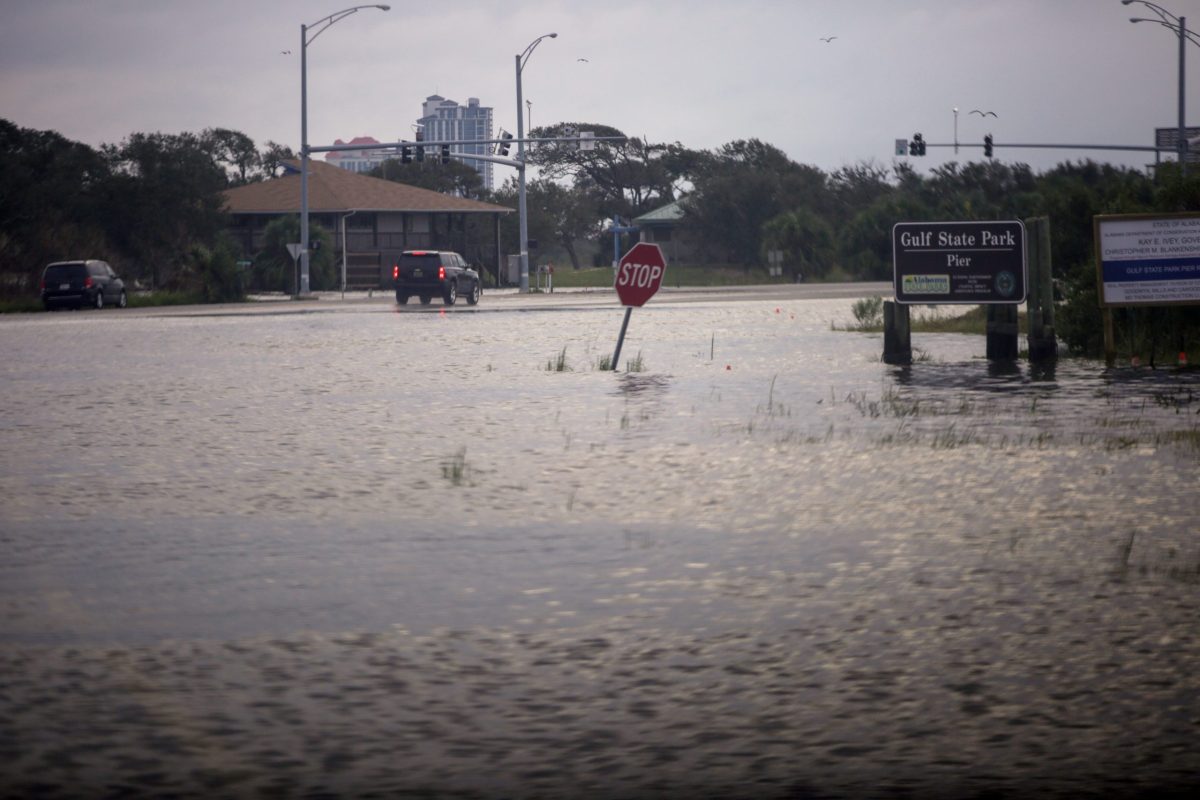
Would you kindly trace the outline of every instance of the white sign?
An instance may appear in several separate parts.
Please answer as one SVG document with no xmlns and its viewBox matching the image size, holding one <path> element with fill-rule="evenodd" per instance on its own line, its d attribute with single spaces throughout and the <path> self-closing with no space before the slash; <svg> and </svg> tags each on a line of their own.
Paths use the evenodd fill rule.
<svg viewBox="0 0 1200 800">
<path fill-rule="evenodd" d="M 297 260 L 300 256 L 303 250 L 301 243 L 288 243 L 286 246 L 293 260 Z"/>
<path fill-rule="evenodd" d="M 1100 216 L 1096 218 L 1095 231 L 1101 306 L 1180 304 L 1200 304 L 1200 214 Z"/>
<path fill-rule="evenodd" d="M 779 250 L 772 250 L 767 252 L 769 265 L 769 276 L 782 276 L 782 270 L 783 252 Z"/>
</svg>

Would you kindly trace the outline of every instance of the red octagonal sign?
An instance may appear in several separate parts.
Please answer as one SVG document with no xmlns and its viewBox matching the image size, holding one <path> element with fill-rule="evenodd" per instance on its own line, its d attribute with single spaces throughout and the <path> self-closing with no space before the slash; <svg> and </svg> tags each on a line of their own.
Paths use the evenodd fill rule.
<svg viewBox="0 0 1200 800">
<path fill-rule="evenodd" d="M 665 270 L 665 259 L 658 245 L 639 241 L 620 260 L 614 281 L 614 287 L 622 304 L 628 306 L 642 306 L 659 290 Z"/>
</svg>

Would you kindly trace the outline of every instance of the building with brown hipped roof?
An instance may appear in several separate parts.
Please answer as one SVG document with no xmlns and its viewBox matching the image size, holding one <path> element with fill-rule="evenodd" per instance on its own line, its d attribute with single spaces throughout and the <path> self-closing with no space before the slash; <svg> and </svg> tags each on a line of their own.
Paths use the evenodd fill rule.
<svg viewBox="0 0 1200 800">
<path fill-rule="evenodd" d="M 412 249 L 454 250 L 471 262 L 482 267 L 492 282 L 501 274 L 502 252 L 499 218 L 515 209 L 450 195 L 356 173 L 309 160 L 309 219 L 334 234 L 337 262 L 341 264 L 344 246 L 348 286 L 363 288 L 391 288 L 391 267 L 402 251 Z M 298 161 L 286 162 L 287 172 L 280 177 L 224 191 L 225 207 L 233 221 L 230 231 L 248 260 L 262 248 L 264 227 L 276 217 L 300 214 L 301 179 Z"/>
</svg>

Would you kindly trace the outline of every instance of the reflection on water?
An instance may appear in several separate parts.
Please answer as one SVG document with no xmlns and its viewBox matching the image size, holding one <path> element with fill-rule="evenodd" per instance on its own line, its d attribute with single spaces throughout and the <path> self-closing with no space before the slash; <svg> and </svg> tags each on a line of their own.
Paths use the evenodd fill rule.
<svg viewBox="0 0 1200 800">
<path fill-rule="evenodd" d="M 654 395 L 665 396 L 670 386 L 670 376 L 657 374 L 635 373 L 621 373 L 617 372 L 617 393 L 627 397 L 633 397 L 641 395 Z"/>
<path fill-rule="evenodd" d="M 1 320 L 0 407 L 0 739 L 7 764 L 0 795 L 103 781 L 127 794 L 393 794 L 419 790 L 451 796 L 730 796 L 1135 793 L 1193 785 L 1200 702 L 1195 487 L 1200 476 L 1200 377 L 1195 372 L 1106 370 L 1090 361 L 990 366 L 981 337 L 918 336 L 930 360 L 899 369 L 880 363 L 880 337 L 830 331 L 850 318 L 850 301 L 650 306 L 632 318 L 625 350 L 643 353 L 644 372 L 599 372 L 613 346 L 622 310 L 394 314 L 386 304 L 330 313 L 195 318 L 67 314 Z M 568 370 L 545 369 L 563 351 Z"/>
</svg>

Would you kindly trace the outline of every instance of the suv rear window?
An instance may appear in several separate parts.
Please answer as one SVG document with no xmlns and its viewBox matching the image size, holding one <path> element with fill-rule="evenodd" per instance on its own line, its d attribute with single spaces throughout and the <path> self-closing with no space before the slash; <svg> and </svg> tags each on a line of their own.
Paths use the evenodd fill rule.
<svg viewBox="0 0 1200 800">
<path fill-rule="evenodd" d="M 88 275 L 88 271 L 84 263 L 69 263 L 67 264 L 56 264 L 48 266 L 45 271 L 44 278 L 48 283 L 61 283 L 84 280 Z"/>
<path fill-rule="evenodd" d="M 401 255 L 401 267 L 422 266 L 432 266 L 440 264 L 440 254 L 437 252 L 425 252 L 427 253 L 413 254 L 406 253 Z"/>
</svg>

